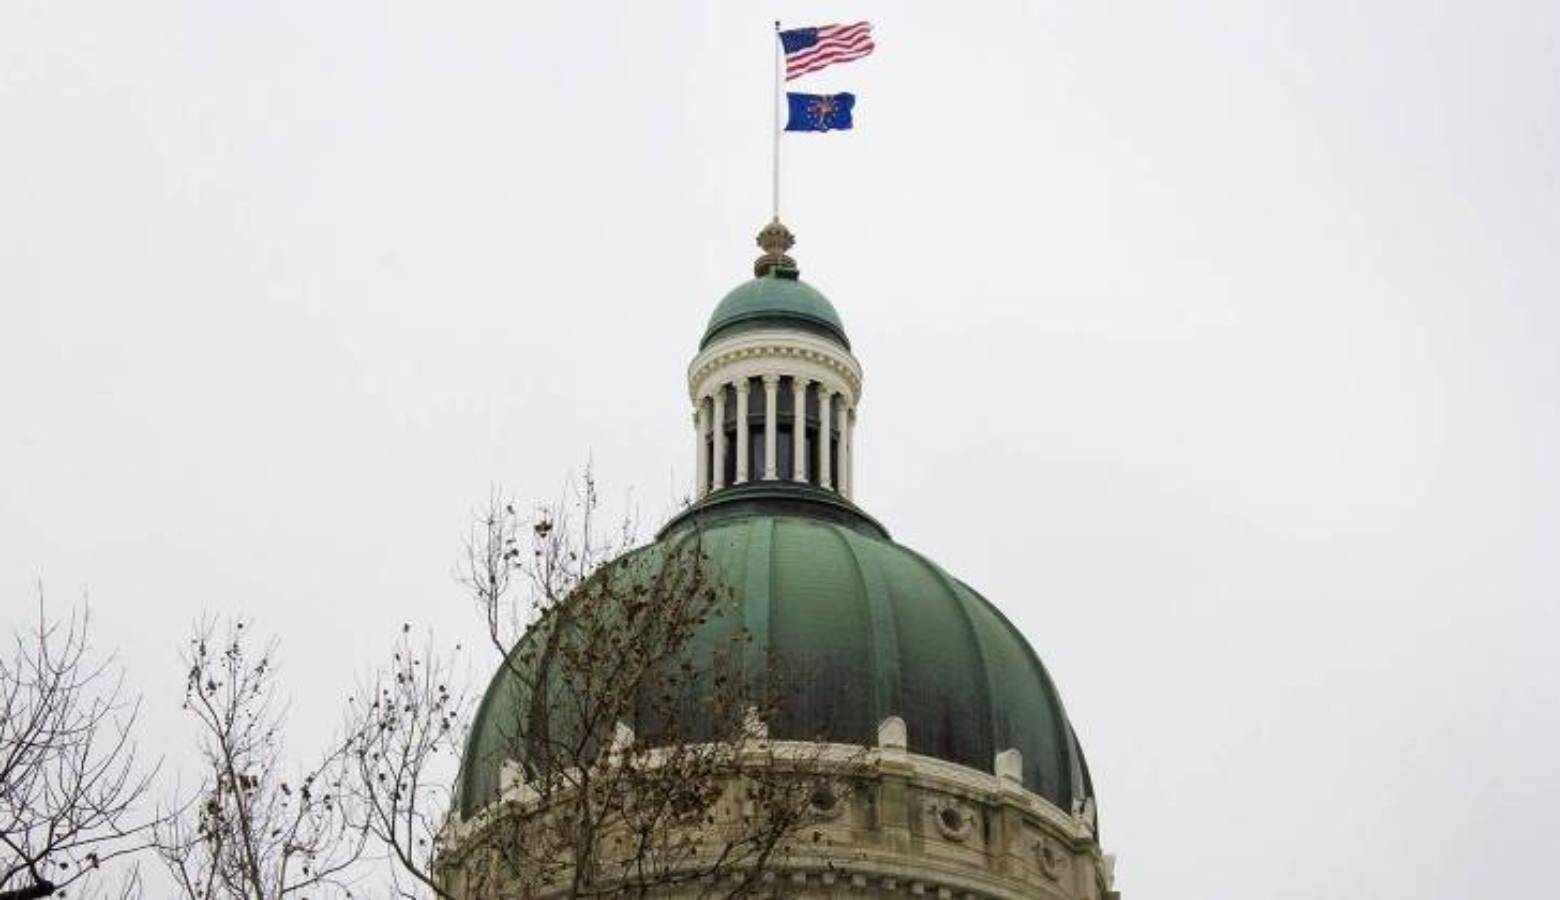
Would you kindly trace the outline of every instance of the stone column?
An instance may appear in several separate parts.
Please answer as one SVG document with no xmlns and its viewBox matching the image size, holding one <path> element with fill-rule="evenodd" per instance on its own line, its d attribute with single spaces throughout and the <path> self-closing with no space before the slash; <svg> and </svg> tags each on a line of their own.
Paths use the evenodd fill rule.
<svg viewBox="0 0 1560 900">
<path fill-rule="evenodd" d="M 709 411 L 707 399 L 701 397 L 698 401 L 694 416 L 696 432 L 696 497 L 702 497 L 709 491 L 709 452 L 706 438 L 709 428 Z"/>
<path fill-rule="evenodd" d="M 806 390 L 809 380 L 799 377 L 793 377 L 794 414 L 793 419 L 793 480 L 804 483 L 807 479 L 806 458 Z"/>
<path fill-rule="evenodd" d="M 845 465 L 846 470 L 847 498 L 853 498 L 855 485 L 854 468 L 855 451 L 854 446 L 854 427 L 856 419 L 856 412 L 853 406 L 846 415 L 844 432 L 842 437 L 844 444 L 847 448 Z"/>
<path fill-rule="evenodd" d="M 839 470 L 836 474 L 839 492 L 847 498 L 851 497 L 851 467 L 850 424 L 853 417 L 853 412 L 848 406 L 848 396 L 842 393 L 841 410 L 839 449 Z"/>
<path fill-rule="evenodd" d="M 831 443 L 832 391 L 820 382 L 818 392 L 820 410 L 819 425 L 819 485 L 826 489 L 832 488 Z"/>
<path fill-rule="evenodd" d="M 735 480 L 738 484 L 746 482 L 749 477 L 749 445 L 748 422 L 749 391 L 750 387 L 749 379 L 741 378 L 734 382 L 736 390 L 736 416 L 737 420 L 736 443 L 737 456 L 735 474 Z"/>
<path fill-rule="evenodd" d="M 724 427 L 724 383 L 715 387 L 712 397 L 713 427 L 713 464 L 712 487 L 717 490 L 724 487 L 724 462 L 725 450 Z"/>
<path fill-rule="evenodd" d="M 763 476 L 764 480 L 775 480 L 778 476 L 777 445 L 778 394 L 779 378 L 778 374 L 770 373 L 763 375 L 765 398 L 765 465 Z"/>
</svg>

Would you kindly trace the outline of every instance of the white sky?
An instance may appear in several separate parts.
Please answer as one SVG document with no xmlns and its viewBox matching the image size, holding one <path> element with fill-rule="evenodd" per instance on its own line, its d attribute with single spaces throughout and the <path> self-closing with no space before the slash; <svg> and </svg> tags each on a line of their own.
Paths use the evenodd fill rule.
<svg viewBox="0 0 1560 900">
<path fill-rule="evenodd" d="M 858 433 L 859 501 L 896 534 L 981 590 L 1015 619 L 1052 670 L 1090 757 L 1119 886 L 1130 899 L 1540 896 L 1560 829 L 1560 679 L 1556 665 L 1560 447 L 1560 7 L 1552 3 L 1177 3 L 777 5 L 786 22 L 874 20 L 878 54 L 803 83 L 858 94 L 856 133 L 788 137 L 786 210 L 804 275 L 836 302 L 868 374 Z M 116 648 L 149 699 L 147 744 L 181 758 L 179 640 L 200 613 L 246 613 L 282 638 L 297 750 L 324 738 L 341 697 L 404 620 L 456 639 L 475 627 L 451 573 L 470 512 L 497 482 L 523 498 L 549 498 L 587 456 L 653 520 L 690 479 L 693 454 L 683 373 L 713 303 L 747 274 L 767 211 L 772 9 L 743 4 L 9 2 L 0 14 L 0 627 L 24 623 L 40 582 L 56 611 L 90 594 L 102 645 Z"/>
</svg>

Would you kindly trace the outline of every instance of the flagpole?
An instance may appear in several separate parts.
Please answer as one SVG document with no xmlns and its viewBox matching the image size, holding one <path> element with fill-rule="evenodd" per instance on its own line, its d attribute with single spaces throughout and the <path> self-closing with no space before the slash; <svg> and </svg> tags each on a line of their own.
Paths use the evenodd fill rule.
<svg viewBox="0 0 1560 900">
<path fill-rule="evenodd" d="M 774 22 L 776 35 L 775 60 L 775 77 L 773 103 L 773 147 L 772 170 L 772 220 L 779 222 L 780 184 L 780 151 L 781 125 L 780 96 L 782 84 L 782 63 L 783 57 L 779 35 L 781 28 L 780 20 Z"/>
</svg>

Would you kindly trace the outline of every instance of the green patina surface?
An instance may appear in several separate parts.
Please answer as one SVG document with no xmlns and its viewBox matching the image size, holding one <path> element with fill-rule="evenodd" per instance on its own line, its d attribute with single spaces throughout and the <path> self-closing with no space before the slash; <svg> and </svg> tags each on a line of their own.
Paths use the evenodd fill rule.
<svg viewBox="0 0 1560 900">
<path fill-rule="evenodd" d="M 1082 756 L 1049 676 L 1027 642 L 988 601 L 923 556 L 892 542 L 871 519 L 806 514 L 804 497 L 783 513 L 764 512 L 762 502 L 727 504 L 712 515 L 685 516 L 662 533 L 659 546 L 699 539 L 720 577 L 734 592 L 731 610 L 700 633 L 687 652 L 698 655 L 745 627 L 752 637 L 745 669 L 753 678 L 775 675 L 786 690 L 772 734 L 781 739 L 821 739 L 871 745 L 881 720 L 895 714 L 907 722 L 910 751 L 991 772 L 996 752 L 1015 747 L 1024 755 L 1024 785 L 1064 809 L 1091 792 Z M 467 816 L 497 796 L 500 769 L 518 705 L 506 678 L 497 676 L 487 692 L 471 732 L 459 785 L 461 811 Z"/>
<path fill-rule="evenodd" d="M 769 325 L 803 326 L 812 331 L 834 339 L 848 349 L 849 345 L 841 319 L 831 303 L 822 293 L 799 279 L 771 274 L 748 281 L 729 292 L 717 306 L 711 317 L 700 346 L 705 346 L 718 335 Z"/>
</svg>

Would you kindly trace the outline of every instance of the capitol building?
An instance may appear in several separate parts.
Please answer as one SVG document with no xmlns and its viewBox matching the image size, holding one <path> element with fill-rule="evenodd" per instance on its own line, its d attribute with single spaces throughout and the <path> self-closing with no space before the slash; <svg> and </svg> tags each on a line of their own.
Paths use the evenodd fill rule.
<svg viewBox="0 0 1560 900">
<path fill-rule="evenodd" d="M 709 628 L 745 628 L 747 672 L 775 667 L 806 676 L 761 725 L 766 738 L 780 746 L 840 748 L 835 778 L 853 789 L 819 799 L 804 842 L 772 859 L 764 881 L 750 897 L 918 897 L 975 900 L 1115 900 L 1112 857 L 1102 851 L 1094 788 L 1082 749 L 1058 691 L 1036 651 L 996 604 L 922 553 L 894 542 L 887 527 L 856 504 L 856 437 L 865 381 L 841 316 L 827 297 L 800 277 L 790 232 L 776 221 L 761 231 L 754 275 L 716 303 L 686 372 L 696 477 L 694 501 L 656 534 L 656 546 L 672 546 L 694 535 L 734 598 L 724 619 Z M 473 723 L 458 782 L 450 857 L 466 854 L 483 833 L 475 824 L 523 786 L 502 749 L 517 727 L 501 676 L 496 676 Z M 650 896 L 723 896 L 704 883 L 651 891 Z"/>
</svg>

